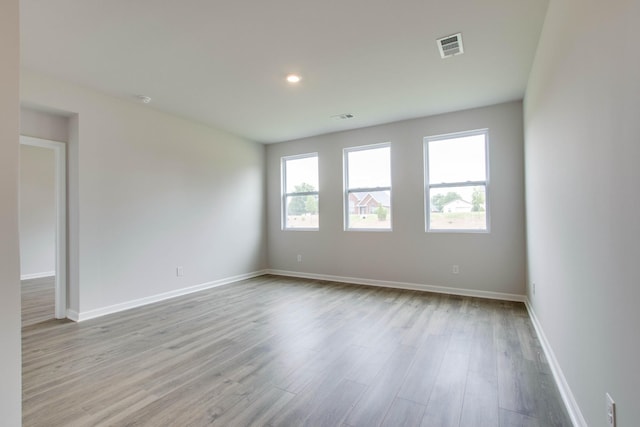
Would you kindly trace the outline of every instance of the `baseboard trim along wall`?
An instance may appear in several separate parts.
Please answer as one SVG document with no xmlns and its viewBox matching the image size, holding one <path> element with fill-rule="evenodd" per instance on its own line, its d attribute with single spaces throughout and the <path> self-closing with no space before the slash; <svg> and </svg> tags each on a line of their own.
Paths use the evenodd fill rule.
<svg viewBox="0 0 640 427">
<path fill-rule="evenodd" d="M 586 427 L 587 424 L 583 416 L 543 330 L 528 299 L 523 295 L 465 289 L 461 289 L 412 283 L 376 280 L 280 270 L 266 269 L 204 283 L 198 285 L 101 308 L 79 313 L 73 310 L 67 310 L 67 317 L 71 320 L 79 322 L 104 316 L 196 292 L 268 274 L 280 276 L 321 280 L 352 284 L 430 292 L 491 299 L 521 302 L 525 304 L 533 325 L 539 338 L 549 364 L 556 383 L 573 424 L 578 427 Z M 48 277 L 44 275 L 39 277 Z"/>
<path fill-rule="evenodd" d="M 50 271 L 48 272 L 44 272 L 27 274 L 21 275 L 21 280 L 26 280 L 40 278 L 50 277 L 54 277 L 55 275 L 55 271 Z"/>
<path fill-rule="evenodd" d="M 423 291 L 446 294 L 483 298 L 501 300 L 521 302 L 525 302 L 525 296 L 523 295 L 485 291 L 445 287 L 403 282 L 387 281 L 360 278 L 336 276 L 320 274 L 297 272 L 281 270 L 275 270 L 269 269 L 266 273 L 275 275 L 293 277 L 339 282 L 360 285 L 365 285 L 401 289 Z"/>
<path fill-rule="evenodd" d="M 193 286 L 172 291 L 122 303 L 83 312 L 77 312 L 73 310 L 67 310 L 67 318 L 76 322 L 80 322 L 146 305 L 177 297 L 212 288 L 229 284 L 235 282 L 261 276 L 267 273 L 265 269 L 253 272 L 230 277 L 208 282 Z"/>
<path fill-rule="evenodd" d="M 539 338 L 546 357 L 566 408 L 575 427 L 588 427 L 572 392 L 568 384 L 560 366 L 542 328 L 528 299 L 524 301 L 533 325 Z"/>
</svg>

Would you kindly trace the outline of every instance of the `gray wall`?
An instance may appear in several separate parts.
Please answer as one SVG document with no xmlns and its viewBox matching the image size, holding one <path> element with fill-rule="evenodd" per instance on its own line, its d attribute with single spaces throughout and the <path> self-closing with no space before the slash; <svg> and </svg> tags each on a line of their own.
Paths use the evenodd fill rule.
<svg viewBox="0 0 640 427">
<path fill-rule="evenodd" d="M 56 222 L 55 201 L 55 162 L 54 151 L 50 149 L 25 145 L 20 145 L 20 252 L 21 274 L 22 278 L 39 277 L 55 274 L 55 228 Z"/>
<path fill-rule="evenodd" d="M 69 116 L 68 170 L 69 180 L 69 219 L 70 309 L 80 315 L 98 312 L 119 305 L 266 269 L 265 212 L 265 166 L 263 146 L 212 128 L 157 111 L 146 105 L 110 97 L 87 89 L 28 72 L 22 72 L 21 97 L 26 105 L 61 112 Z M 184 277 L 176 277 L 176 266 L 184 267 Z"/>
<path fill-rule="evenodd" d="M 286 142 L 267 146 L 268 194 L 268 248 L 270 267 L 275 270 L 442 287 L 452 291 L 463 290 L 520 295 L 525 293 L 525 262 L 522 105 L 519 101 L 499 105 Z M 491 232 L 487 234 L 455 233 L 426 233 L 424 215 L 423 136 L 470 130 L 489 127 L 490 137 L 490 186 Z M 343 231 L 343 148 L 383 142 L 392 142 L 392 200 L 393 232 Z M 280 226 L 280 157 L 310 152 L 319 152 L 320 205 L 320 231 L 281 231 Z M 460 275 L 452 274 L 452 264 L 460 265 Z M 296 254 L 302 254 L 302 262 L 297 262 Z"/>
<path fill-rule="evenodd" d="M 605 425 L 605 393 L 609 392 L 616 401 L 619 427 L 637 425 L 640 415 L 638 401 L 640 338 L 638 333 L 640 290 L 636 265 L 640 259 L 640 192 L 638 188 L 640 181 L 640 57 L 638 53 L 640 1 L 565 0 L 551 2 L 525 97 L 526 188 L 529 282 L 536 284 L 536 294 L 529 287 L 528 296 L 587 424 L 595 426 Z"/>
<path fill-rule="evenodd" d="M 2 339 L 2 347 L 0 351 L 0 416 L 2 426 L 13 427 L 21 425 L 21 331 L 18 224 L 19 138 L 19 4 L 18 0 L 7 0 L 0 3 L 0 54 L 2 58 L 0 69 L 0 134 L 0 210 L 0 335 Z"/>
</svg>

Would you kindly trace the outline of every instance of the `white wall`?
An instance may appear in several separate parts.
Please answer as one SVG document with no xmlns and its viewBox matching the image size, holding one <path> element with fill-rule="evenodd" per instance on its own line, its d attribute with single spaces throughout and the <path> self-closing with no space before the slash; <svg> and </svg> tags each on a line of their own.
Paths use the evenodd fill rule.
<svg viewBox="0 0 640 427">
<path fill-rule="evenodd" d="M 12 427 L 21 426 L 21 324 L 20 301 L 18 224 L 19 135 L 19 0 L 7 0 L 0 3 L 0 52 L 2 64 L 0 68 L 0 164 L 0 217 L 0 335 L 2 339 L 0 354 L 0 412 L 3 426 Z"/>
<path fill-rule="evenodd" d="M 277 270 L 445 287 L 451 291 L 469 290 L 517 295 L 525 295 L 525 263 L 522 105 L 519 101 L 499 105 L 275 144 L 267 146 L 268 194 L 268 242 L 270 267 Z M 490 187 L 491 229 L 490 234 L 452 233 L 426 233 L 424 215 L 423 137 L 489 127 L 490 137 Z M 343 185 L 342 148 L 390 141 L 392 145 L 393 232 L 343 232 Z M 281 231 L 280 226 L 280 157 L 310 152 L 319 152 L 320 208 L 320 230 L 316 232 L 304 231 Z M 460 274 L 452 275 L 452 264 L 460 265 Z M 297 263 L 296 254 L 302 254 L 303 262 Z"/>
<path fill-rule="evenodd" d="M 63 112 L 69 116 L 69 198 L 70 308 L 82 317 L 101 312 L 109 307 L 180 290 L 205 283 L 252 273 L 266 268 L 264 183 L 265 175 L 264 149 L 262 145 L 183 119 L 157 111 L 146 105 L 107 96 L 97 92 L 28 72 L 22 72 L 22 101 L 27 105 Z M 176 277 L 176 266 L 184 267 L 184 277 Z"/>
<path fill-rule="evenodd" d="M 69 121 L 69 117 L 49 111 L 41 111 L 36 109 L 23 106 L 20 111 L 20 130 L 22 135 L 61 142 L 69 142 L 69 132 L 70 126 Z"/>
<path fill-rule="evenodd" d="M 20 250 L 21 274 L 22 278 L 41 277 L 55 274 L 55 226 L 56 222 L 55 201 L 55 159 L 53 150 L 36 146 L 20 145 Z"/>
<path fill-rule="evenodd" d="M 640 1 L 565 0 L 551 2 L 525 98 L 526 188 L 529 282 L 536 282 L 536 295 L 529 287 L 528 296 L 586 422 L 594 426 L 605 425 L 605 393 L 610 392 L 618 404 L 618 426 L 636 426 L 640 417 L 638 402 L 640 339 L 638 332 L 640 291 L 637 264 L 640 257 L 640 192 L 638 186 L 640 182 L 640 57 L 638 48 Z"/>
</svg>

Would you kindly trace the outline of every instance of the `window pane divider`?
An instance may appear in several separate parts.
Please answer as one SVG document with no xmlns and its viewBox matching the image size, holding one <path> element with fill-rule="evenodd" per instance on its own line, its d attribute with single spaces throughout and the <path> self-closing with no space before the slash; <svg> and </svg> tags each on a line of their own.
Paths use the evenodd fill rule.
<svg viewBox="0 0 640 427">
<path fill-rule="evenodd" d="M 386 191 L 390 191 L 392 187 L 374 187 L 372 188 L 355 188 L 347 189 L 348 193 L 359 192 L 367 192 Z"/>
<path fill-rule="evenodd" d="M 296 196 L 304 196 L 313 195 L 317 195 L 320 193 L 317 191 L 313 191 L 309 192 L 297 192 L 285 193 L 285 197 Z"/>
<path fill-rule="evenodd" d="M 429 188 L 440 188 L 457 187 L 482 186 L 486 185 L 487 181 L 466 181 L 464 182 L 455 182 L 435 184 L 431 184 L 430 183 Z"/>
</svg>

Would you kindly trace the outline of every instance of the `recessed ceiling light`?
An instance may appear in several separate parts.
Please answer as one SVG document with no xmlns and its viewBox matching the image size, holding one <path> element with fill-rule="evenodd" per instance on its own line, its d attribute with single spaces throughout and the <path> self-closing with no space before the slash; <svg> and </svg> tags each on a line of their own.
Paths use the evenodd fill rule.
<svg viewBox="0 0 640 427">
<path fill-rule="evenodd" d="M 300 82 L 301 78 L 299 75 L 295 74 L 288 74 L 286 78 L 287 82 L 294 84 Z"/>
<path fill-rule="evenodd" d="M 137 95 L 137 98 L 142 102 L 146 104 L 150 103 L 151 102 L 151 98 L 147 96 L 143 95 Z"/>
</svg>

